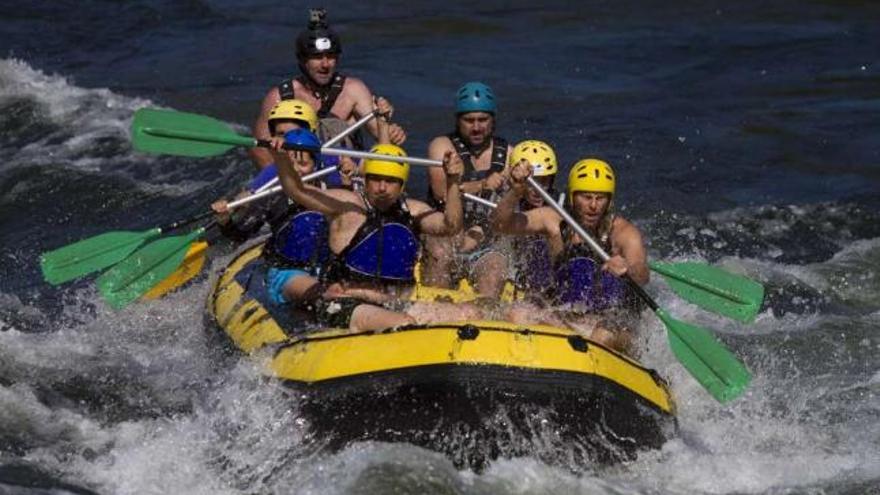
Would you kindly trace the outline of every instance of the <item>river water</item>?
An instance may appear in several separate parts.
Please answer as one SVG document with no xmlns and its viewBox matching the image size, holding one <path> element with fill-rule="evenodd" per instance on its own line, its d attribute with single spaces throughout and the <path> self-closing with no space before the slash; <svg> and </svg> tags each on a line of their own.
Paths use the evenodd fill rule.
<svg viewBox="0 0 880 495">
<path fill-rule="evenodd" d="M 246 130 L 266 89 L 296 70 L 291 45 L 310 5 L 252 1 L 169 1 L 0 2 L 0 440 L 0 493 L 329 493 L 880 494 L 880 118 L 880 4 L 859 1 L 625 2 L 369 2 L 356 6 L 327 2 L 331 21 L 344 39 L 341 67 L 393 101 L 411 154 L 423 156 L 430 137 L 450 130 L 453 92 L 466 80 L 481 80 L 493 86 L 499 101 L 498 132 L 513 141 L 531 137 L 552 143 L 565 167 L 584 156 L 601 156 L 617 168 L 622 212 L 643 228 L 654 259 L 706 261 L 751 276 L 767 285 L 767 301 L 755 324 L 742 325 L 705 313 L 676 298 L 658 278 L 649 287 L 662 306 L 681 319 L 712 329 L 751 369 L 755 377 L 749 390 L 733 403 L 718 405 L 682 369 L 668 349 L 662 325 L 646 314 L 642 361 L 670 380 L 679 408 L 680 436 L 622 465 L 573 472 L 529 458 L 500 460 L 480 474 L 457 470 L 439 455 L 407 445 L 357 444 L 335 454 L 314 453 L 294 399 L 281 386 L 261 378 L 261 359 L 224 356 L 203 319 L 210 275 L 172 296 L 114 311 L 102 303 L 89 279 L 54 288 L 43 282 L 38 266 L 39 253 L 108 230 L 140 230 L 196 214 L 249 178 L 253 170 L 242 150 L 205 160 L 149 156 L 132 151 L 128 131 L 133 110 L 150 105 L 210 115 Z M 212 251 L 209 274 L 229 261 L 229 248 Z M 418 169 L 409 189 L 416 196 L 425 194 L 424 172 Z"/>
</svg>

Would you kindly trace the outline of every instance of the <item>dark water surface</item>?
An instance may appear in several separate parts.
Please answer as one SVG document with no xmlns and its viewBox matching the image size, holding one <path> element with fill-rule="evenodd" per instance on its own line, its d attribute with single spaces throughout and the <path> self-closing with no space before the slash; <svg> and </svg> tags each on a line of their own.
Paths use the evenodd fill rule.
<svg viewBox="0 0 880 495">
<path fill-rule="evenodd" d="M 253 171 L 243 151 L 198 160 L 133 153 L 127 132 L 134 109 L 159 105 L 249 126 L 268 87 L 296 71 L 291 41 L 305 21 L 308 4 L 255 1 L 0 2 L 0 493 L 358 493 L 849 494 L 880 493 L 880 145 L 880 4 L 872 2 L 547 2 L 443 3 L 435 2 L 327 3 L 331 21 L 344 39 L 341 67 L 393 101 L 397 119 L 408 129 L 408 152 L 423 156 L 430 137 L 450 130 L 453 92 L 467 79 L 492 85 L 499 100 L 499 132 L 513 142 L 529 137 L 551 142 L 565 167 L 585 156 L 602 156 L 619 171 L 619 203 L 644 231 L 654 258 L 709 261 L 765 282 L 768 304 L 753 325 L 740 325 L 703 313 L 679 300 L 659 280 L 648 288 L 671 313 L 714 330 L 754 371 L 754 384 L 742 398 L 723 407 L 707 396 L 670 354 L 661 325 L 647 315 L 644 361 L 670 380 L 679 405 L 680 437 L 628 464 L 574 474 L 530 459 L 501 460 L 480 475 L 457 471 L 443 458 L 410 446 L 359 444 L 335 455 L 312 455 L 292 399 L 260 378 L 260 359 L 224 359 L 204 329 L 203 302 L 210 285 L 206 279 L 175 295 L 115 312 L 99 300 L 89 279 L 53 289 L 41 279 L 37 260 L 41 252 L 108 230 L 141 230 L 204 211 L 213 199 L 236 189 Z M 424 171 L 418 170 L 410 188 L 416 196 L 425 193 Z M 211 256 L 214 270 L 229 259 L 221 248 Z"/>
</svg>

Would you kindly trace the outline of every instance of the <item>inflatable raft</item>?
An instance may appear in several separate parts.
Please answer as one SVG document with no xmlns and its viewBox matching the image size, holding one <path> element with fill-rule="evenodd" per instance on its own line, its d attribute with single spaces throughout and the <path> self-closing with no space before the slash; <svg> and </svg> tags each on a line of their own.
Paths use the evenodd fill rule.
<svg viewBox="0 0 880 495">
<path fill-rule="evenodd" d="M 318 437 L 337 449 L 351 442 L 368 440 L 411 443 L 447 454 L 457 466 L 479 469 L 496 457 L 534 456 L 550 462 L 606 463 L 629 459 L 640 449 L 658 448 L 676 429 L 674 406 L 667 386 L 657 373 L 624 356 L 581 337 L 570 330 L 546 326 L 520 326 L 498 321 L 468 321 L 358 333 L 340 329 L 311 329 L 301 323 L 303 316 L 268 302 L 259 244 L 239 254 L 220 275 L 209 298 L 209 315 L 235 348 L 245 353 L 271 352 L 270 373 L 297 392 L 301 410 Z M 446 292 L 423 288 L 420 296 L 450 298 Z"/>
</svg>

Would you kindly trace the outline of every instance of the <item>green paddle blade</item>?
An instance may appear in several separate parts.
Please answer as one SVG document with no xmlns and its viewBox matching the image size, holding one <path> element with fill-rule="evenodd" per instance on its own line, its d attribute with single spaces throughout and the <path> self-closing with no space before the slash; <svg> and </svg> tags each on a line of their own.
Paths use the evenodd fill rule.
<svg viewBox="0 0 880 495">
<path fill-rule="evenodd" d="M 736 275 L 709 265 L 695 262 L 669 263 L 652 261 L 649 265 L 652 270 L 663 275 L 673 290 L 684 299 L 706 310 L 746 323 L 752 322 L 761 308 L 764 296 L 764 286 L 744 276 Z"/>
<path fill-rule="evenodd" d="M 225 123 L 210 117 L 190 113 L 144 108 L 135 112 L 132 124 L 132 142 L 136 150 L 152 153 L 194 157 L 204 157 L 222 154 L 236 146 L 252 147 L 256 144 L 253 138 L 237 134 Z"/>
<path fill-rule="evenodd" d="M 115 309 L 120 309 L 148 292 L 151 288 L 171 275 L 183 261 L 190 245 L 205 231 L 200 228 L 187 235 L 164 238 L 149 244 L 138 251 L 100 276 L 97 280 L 99 291 L 106 301 Z"/>
<path fill-rule="evenodd" d="M 717 400 L 723 403 L 738 397 L 746 388 L 751 380 L 751 374 L 737 358 L 707 330 L 672 318 L 661 308 L 657 308 L 656 313 L 667 327 L 669 345 L 679 361 L 702 386 Z"/>
<path fill-rule="evenodd" d="M 190 245 L 184 258 L 180 265 L 176 268 L 174 272 L 153 287 L 143 295 L 143 299 L 158 299 L 169 293 L 178 289 L 197 276 L 201 271 L 206 261 L 206 250 L 209 244 L 204 241 L 199 241 Z"/>
<path fill-rule="evenodd" d="M 128 256 L 144 242 L 160 235 L 161 229 L 153 229 L 139 232 L 122 231 L 110 232 L 79 241 L 75 243 L 44 253 L 41 257 L 40 264 L 44 279 L 52 285 L 57 285 L 113 265 L 124 259 Z"/>
</svg>

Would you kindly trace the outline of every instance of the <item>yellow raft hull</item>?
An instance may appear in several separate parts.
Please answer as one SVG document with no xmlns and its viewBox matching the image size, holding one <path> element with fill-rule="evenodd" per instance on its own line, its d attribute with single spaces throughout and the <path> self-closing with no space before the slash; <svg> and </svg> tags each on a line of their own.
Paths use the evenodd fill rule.
<svg viewBox="0 0 880 495">
<path fill-rule="evenodd" d="M 303 330 L 302 325 L 291 324 L 291 310 L 265 303 L 259 245 L 240 254 L 220 276 L 209 300 L 209 314 L 235 348 L 248 354 L 267 347 L 273 351 L 270 367 L 272 375 L 299 391 L 304 399 L 301 410 L 310 417 L 312 426 L 334 446 L 361 440 L 405 441 L 447 453 L 459 466 L 480 467 L 497 456 L 536 456 L 550 460 L 577 458 L 584 462 L 610 462 L 631 458 L 638 449 L 659 447 L 675 429 L 674 405 L 665 382 L 653 371 L 624 356 L 565 329 L 538 325 L 525 327 L 498 321 L 471 321 L 359 333 L 338 329 Z M 449 300 L 449 292 L 421 287 L 420 294 Z M 548 433 L 558 441 L 548 448 Z M 539 439 L 544 450 L 534 448 Z"/>
</svg>

